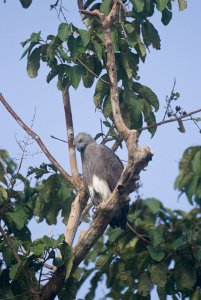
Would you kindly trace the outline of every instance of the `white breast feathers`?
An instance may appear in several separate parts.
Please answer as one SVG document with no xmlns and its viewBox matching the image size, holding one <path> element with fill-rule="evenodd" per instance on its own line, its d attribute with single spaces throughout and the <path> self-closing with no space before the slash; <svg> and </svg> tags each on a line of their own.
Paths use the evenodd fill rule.
<svg viewBox="0 0 201 300">
<path fill-rule="evenodd" d="M 89 185 L 89 191 L 91 199 L 93 200 L 95 196 L 95 194 L 99 194 L 100 197 L 102 201 L 107 201 L 111 193 L 110 189 L 106 181 L 101 179 L 95 175 L 93 175 L 92 181 L 92 185 Z"/>
</svg>

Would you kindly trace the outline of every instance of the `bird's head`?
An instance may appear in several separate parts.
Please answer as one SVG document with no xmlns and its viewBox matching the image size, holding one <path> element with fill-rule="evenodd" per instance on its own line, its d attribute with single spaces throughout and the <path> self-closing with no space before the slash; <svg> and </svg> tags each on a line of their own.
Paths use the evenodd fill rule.
<svg viewBox="0 0 201 300">
<path fill-rule="evenodd" d="M 94 140 L 91 135 L 90 135 L 86 133 L 82 132 L 80 133 L 74 138 L 74 142 L 73 143 L 77 150 L 81 152 L 85 149 L 87 145 L 93 142 L 94 142 Z"/>
</svg>

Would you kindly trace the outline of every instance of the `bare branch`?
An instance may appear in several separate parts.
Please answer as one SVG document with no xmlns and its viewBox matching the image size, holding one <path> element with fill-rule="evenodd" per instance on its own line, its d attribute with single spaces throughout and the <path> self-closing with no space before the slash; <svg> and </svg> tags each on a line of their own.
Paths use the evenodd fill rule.
<svg viewBox="0 0 201 300">
<path fill-rule="evenodd" d="M 74 185 L 78 188 L 82 185 L 82 181 L 78 172 L 77 163 L 76 157 L 75 148 L 73 144 L 74 136 L 73 122 L 72 117 L 71 106 L 70 101 L 69 90 L 69 86 L 66 86 L 62 93 L 64 108 L 66 122 L 67 136 L 69 152 L 70 163 L 73 181 Z"/>
<path fill-rule="evenodd" d="M 12 116 L 23 129 L 35 140 L 43 152 L 47 157 L 50 161 L 58 170 L 64 177 L 69 183 L 73 185 L 73 181 L 71 176 L 66 173 L 66 172 L 55 159 L 50 153 L 38 135 L 21 120 L 19 116 L 15 113 L 11 107 L 4 98 L 2 94 L 0 92 L 0 100 L 5 107 Z"/>
<path fill-rule="evenodd" d="M 56 137 L 52 135 L 50 135 L 51 138 L 61 141 L 65 143 L 69 143 L 67 141 Z"/>
<path fill-rule="evenodd" d="M 174 118 L 172 119 L 166 120 L 156 123 L 150 125 L 142 128 L 137 129 L 137 131 L 140 131 L 138 132 L 145 130 L 146 130 L 153 127 L 162 125 L 173 122 L 179 121 L 189 116 L 193 116 L 192 115 L 197 113 L 200 112 L 201 112 L 201 109 L 197 109 L 199 110 L 196 110 L 186 114 L 179 117 Z"/>
<path fill-rule="evenodd" d="M 163 118 L 163 122 L 165 120 L 168 110 L 170 106 L 171 100 L 172 102 L 175 87 L 176 83 L 176 79 L 174 77 L 174 81 L 170 96 L 168 100 L 167 101 L 167 105 L 165 113 Z"/>
<path fill-rule="evenodd" d="M 66 123 L 67 135 L 69 151 L 71 171 L 74 185 L 77 192 L 76 197 L 71 206 L 71 211 L 69 216 L 65 234 L 65 240 L 68 244 L 72 245 L 77 229 L 80 223 L 81 214 L 83 210 L 86 205 L 88 197 L 87 196 L 87 192 L 85 191 L 85 187 L 83 181 L 80 176 L 78 171 L 77 164 L 75 148 L 73 144 L 74 137 L 74 133 L 72 116 L 70 99 L 69 92 L 69 86 L 68 84 L 62 93 Z"/>
<path fill-rule="evenodd" d="M 83 198 L 82 200 L 79 194 L 78 194 L 73 202 L 71 206 L 71 211 L 69 216 L 68 221 L 66 228 L 65 237 L 65 241 L 70 245 L 72 245 L 74 240 L 77 229 L 81 222 L 79 221 L 83 218 L 81 216 L 84 208 L 83 206 L 86 206 L 87 198 L 88 200 L 87 195 L 84 195 L 84 205 L 80 205 L 83 203 Z"/>
</svg>

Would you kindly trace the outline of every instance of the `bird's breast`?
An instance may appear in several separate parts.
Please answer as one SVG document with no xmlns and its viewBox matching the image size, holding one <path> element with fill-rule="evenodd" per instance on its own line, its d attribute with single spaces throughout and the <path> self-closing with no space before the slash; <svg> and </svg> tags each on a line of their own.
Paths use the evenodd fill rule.
<svg viewBox="0 0 201 300">
<path fill-rule="evenodd" d="M 92 181 L 91 182 L 89 186 L 89 190 L 90 196 L 93 200 L 96 194 L 98 194 L 101 199 L 101 203 L 103 201 L 107 201 L 111 193 L 110 189 L 106 181 L 100 178 L 96 175 L 93 175 Z"/>
</svg>

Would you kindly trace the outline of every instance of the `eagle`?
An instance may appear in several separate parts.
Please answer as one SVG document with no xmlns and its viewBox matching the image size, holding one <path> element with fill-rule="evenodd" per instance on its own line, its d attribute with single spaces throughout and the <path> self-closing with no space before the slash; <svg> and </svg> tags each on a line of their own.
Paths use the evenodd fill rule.
<svg viewBox="0 0 201 300">
<path fill-rule="evenodd" d="M 115 188 L 123 170 L 123 165 L 121 161 L 115 153 L 110 149 L 106 146 L 102 144 L 97 144 L 90 134 L 82 132 L 75 137 L 74 141 L 74 145 L 81 154 L 82 166 L 83 179 L 88 189 L 93 204 L 96 208 L 103 201 L 107 201 Z M 129 206 L 127 202 L 113 218 L 110 223 L 110 226 L 114 228 L 119 227 L 125 229 L 127 221 L 127 217 Z"/>
</svg>

